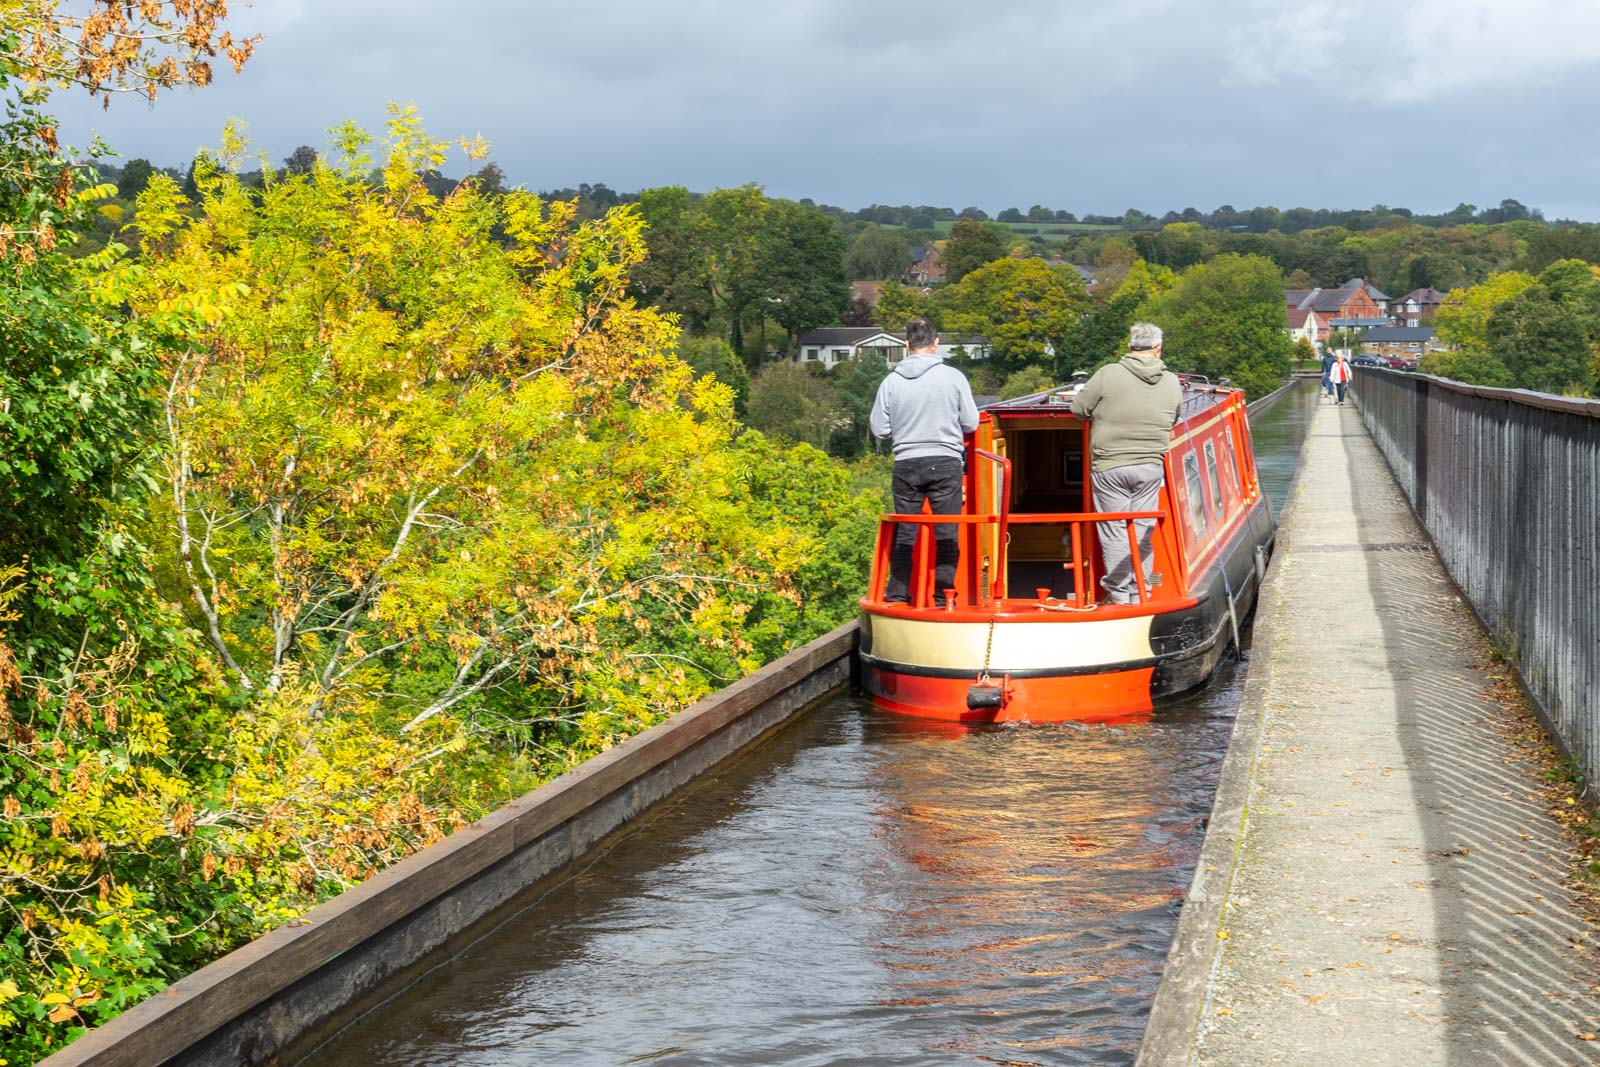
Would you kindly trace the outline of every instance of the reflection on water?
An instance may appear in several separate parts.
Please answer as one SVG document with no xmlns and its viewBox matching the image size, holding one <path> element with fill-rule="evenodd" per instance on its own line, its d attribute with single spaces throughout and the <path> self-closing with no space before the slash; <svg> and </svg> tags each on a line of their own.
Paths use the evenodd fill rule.
<svg viewBox="0 0 1600 1067">
<path fill-rule="evenodd" d="M 1227 665 L 1208 691 L 1133 725 L 955 728 L 891 718 L 856 696 L 835 699 L 764 748 L 666 804 L 592 864 L 318 1052 L 315 1065 L 527 1067 L 551 1064 L 771 1065 L 1126 1064 L 1133 1058 L 1196 854 L 1243 673 Z M 1288 397 L 1257 431 L 1262 471 L 1285 487 L 1294 467 L 1268 452 L 1297 451 L 1308 406 Z"/>
</svg>

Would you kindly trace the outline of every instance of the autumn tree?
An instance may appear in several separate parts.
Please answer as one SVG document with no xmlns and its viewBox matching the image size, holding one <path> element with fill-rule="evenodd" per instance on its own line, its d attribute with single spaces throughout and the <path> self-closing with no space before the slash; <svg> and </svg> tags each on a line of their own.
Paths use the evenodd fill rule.
<svg viewBox="0 0 1600 1067">
<path fill-rule="evenodd" d="M 213 78 L 211 61 L 221 55 L 238 71 L 249 58 L 259 38 L 237 40 L 221 25 L 228 15 L 227 0 L 151 0 L 135 4 L 122 0 L 91 0 L 77 9 L 63 12 L 61 0 L 31 0 L 6 18 L 7 37 L 0 47 L 0 63 L 30 83 L 45 86 L 79 85 L 93 96 L 106 100 L 115 93 L 138 92 L 154 99 L 160 90 L 181 86 L 207 86 Z"/>
</svg>

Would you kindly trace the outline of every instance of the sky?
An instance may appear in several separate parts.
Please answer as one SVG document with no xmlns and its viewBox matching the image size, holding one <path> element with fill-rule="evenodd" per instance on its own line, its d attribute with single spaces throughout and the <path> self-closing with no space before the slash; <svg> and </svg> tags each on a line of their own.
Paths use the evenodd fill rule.
<svg viewBox="0 0 1600 1067">
<path fill-rule="evenodd" d="M 234 1 L 230 29 L 264 36 L 242 75 L 220 67 L 212 87 L 168 93 L 152 106 L 122 97 L 107 111 L 72 93 L 53 101 L 68 138 L 80 144 L 96 131 L 123 156 L 183 167 L 199 147 L 217 144 L 226 119 L 244 119 L 256 148 L 277 162 L 302 143 L 323 149 L 328 128 L 347 118 L 380 131 L 388 102 L 415 103 L 436 138 L 484 136 L 510 183 L 539 190 L 599 181 L 621 191 L 674 183 L 702 191 L 756 181 L 771 194 L 857 208 L 873 203 L 1068 209 L 1081 215 L 1219 207 L 1366 207 L 1379 203 L 1429 212 L 1514 198 L 1556 217 L 1600 220 L 1600 143 L 1593 137 L 1592 102 L 1600 97 L 1600 2 L 1561 0 L 1095 0 L 600 0 L 558 4 L 535 0 L 258 0 L 247 8 Z M 445 173 L 465 169 L 459 153 Z"/>
</svg>

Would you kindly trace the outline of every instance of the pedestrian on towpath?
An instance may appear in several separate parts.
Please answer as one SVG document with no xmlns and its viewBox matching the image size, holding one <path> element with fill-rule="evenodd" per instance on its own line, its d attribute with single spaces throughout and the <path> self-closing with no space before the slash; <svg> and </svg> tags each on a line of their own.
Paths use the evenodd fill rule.
<svg viewBox="0 0 1600 1067">
<path fill-rule="evenodd" d="M 1346 385 L 1351 380 L 1353 373 L 1350 365 L 1346 359 L 1345 354 L 1341 351 L 1337 356 L 1335 363 L 1329 373 L 1330 380 L 1335 388 L 1337 395 L 1337 404 L 1342 405 L 1345 401 Z"/>
<path fill-rule="evenodd" d="M 1331 379 L 1331 371 L 1336 362 L 1336 357 L 1331 350 L 1325 349 L 1322 359 L 1322 365 L 1323 377 L 1322 382 L 1323 388 L 1329 398 L 1333 398 L 1335 394 L 1333 383 Z"/>
<path fill-rule="evenodd" d="M 978 413 L 968 381 L 960 371 L 946 365 L 938 351 L 938 335 L 926 318 L 915 319 L 906 326 L 907 354 L 879 387 L 870 417 L 870 428 L 875 437 L 892 439 L 894 460 L 892 490 L 896 514 L 921 514 L 925 499 L 935 515 L 960 514 L 962 507 L 962 480 L 965 456 L 964 438 L 978 426 Z M 909 601 L 909 581 L 919 524 L 898 524 L 890 556 L 890 572 L 883 598 L 890 603 L 904 603 Z M 946 589 L 954 587 L 959 551 L 956 523 L 934 524 L 935 551 L 934 605 L 944 607 Z"/>
<path fill-rule="evenodd" d="M 1163 335 L 1160 328 L 1150 323 L 1135 323 L 1130 332 L 1129 352 L 1118 362 L 1100 368 L 1073 398 L 1071 406 L 1074 415 L 1091 420 L 1093 509 L 1101 513 L 1156 510 L 1164 476 L 1164 460 L 1182 401 L 1182 388 L 1176 376 L 1166 370 L 1161 357 Z M 1101 582 L 1109 604 L 1137 603 L 1138 593 L 1125 522 L 1113 521 L 1096 523 L 1104 570 Z M 1145 576 L 1152 574 L 1154 519 L 1135 520 Z M 1079 590 L 1080 603 L 1086 598 Z"/>
</svg>

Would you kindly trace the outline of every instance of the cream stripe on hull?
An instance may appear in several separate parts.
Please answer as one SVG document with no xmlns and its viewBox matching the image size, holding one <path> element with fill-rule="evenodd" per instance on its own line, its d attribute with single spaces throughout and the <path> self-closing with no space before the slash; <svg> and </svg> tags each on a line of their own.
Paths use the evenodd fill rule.
<svg viewBox="0 0 1600 1067">
<path fill-rule="evenodd" d="M 991 673 L 1081 668 L 1149 659 L 1154 655 L 1149 635 L 1153 616 L 1145 615 L 1099 621 L 1078 621 L 1058 623 L 995 623 L 989 666 Z M 898 618 L 869 614 L 871 633 L 871 656 L 881 663 L 933 668 L 976 671 L 982 669 L 990 624 L 981 622 L 944 622 Z"/>
</svg>

